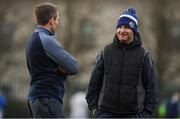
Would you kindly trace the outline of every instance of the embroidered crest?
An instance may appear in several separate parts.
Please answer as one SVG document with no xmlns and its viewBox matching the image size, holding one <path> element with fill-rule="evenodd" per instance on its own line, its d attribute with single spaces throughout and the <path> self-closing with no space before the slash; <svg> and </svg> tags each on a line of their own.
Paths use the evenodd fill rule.
<svg viewBox="0 0 180 119">
<path fill-rule="evenodd" d="M 129 24 L 130 28 L 134 28 L 135 24 L 133 22 L 129 22 Z"/>
</svg>

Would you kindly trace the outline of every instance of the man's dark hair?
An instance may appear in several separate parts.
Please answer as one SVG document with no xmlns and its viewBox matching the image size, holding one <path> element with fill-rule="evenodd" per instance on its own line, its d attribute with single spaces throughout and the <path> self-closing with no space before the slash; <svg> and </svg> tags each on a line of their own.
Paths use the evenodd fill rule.
<svg viewBox="0 0 180 119">
<path fill-rule="evenodd" d="M 53 3 L 42 3 L 44 4 L 40 4 L 36 6 L 35 11 L 36 18 L 38 25 L 46 25 L 51 18 L 56 18 L 57 16 L 58 7 L 57 6 L 52 4 Z"/>
</svg>

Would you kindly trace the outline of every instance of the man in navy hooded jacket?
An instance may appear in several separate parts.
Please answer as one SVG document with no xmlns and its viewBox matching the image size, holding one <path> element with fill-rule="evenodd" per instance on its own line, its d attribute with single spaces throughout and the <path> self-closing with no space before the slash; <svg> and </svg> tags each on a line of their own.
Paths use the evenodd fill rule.
<svg viewBox="0 0 180 119">
<path fill-rule="evenodd" d="M 155 84 L 156 77 L 153 63 L 152 59 L 150 55 L 141 45 L 141 40 L 139 32 L 137 30 L 138 22 L 135 9 L 133 8 L 129 8 L 122 13 L 119 18 L 117 24 L 115 37 L 111 43 L 105 46 L 104 51 L 100 52 L 96 60 L 96 63 L 93 69 L 90 80 L 86 97 L 88 103 L 89 109 L 93 111 L 93 116 L 96 118 L 121 118 L 119 117 L 128 118 L 146 117 L 148 115 L 152 114 L 156 106 L 157 102 L 157 94 Z"/>
<path fill-rule="evenodd" d="M 28 102 L 29 108 L 33 117 L 38 118 L 59 118 L 64 117 L 62 109 L 63 100 L 64 92 L 64 82 L 68 75 L 73 75 L 78 73 L 78 67 L 77 60 L 70 54 L 66 51 L 64 49 L 59 42 L 55 39 L 54 35 L 59 18 L 58 7 L 50 3 L 42 3 L 44 4 L 37 5 L 35 9 L 35 13 L 38 26 L 35 30 L 27 44 L 26 55 L 28 69 L 31 77 L 30 90 L 29 88 Z"/>
</svg>

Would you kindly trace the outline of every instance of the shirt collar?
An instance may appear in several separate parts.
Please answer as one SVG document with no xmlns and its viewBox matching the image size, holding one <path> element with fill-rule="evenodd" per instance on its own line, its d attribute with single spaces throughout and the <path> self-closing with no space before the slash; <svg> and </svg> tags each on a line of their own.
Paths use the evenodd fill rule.
<svg viewBox="0 0 180 119">
<path fill-rule="evenodd" d="M 38 26 L 35 30 L 35 32 L 43 32 L 47 34 L 52 36 L 53 34 L 54 36 L 54 33 L 49 31 L 49 30 L 46 29 L 42 27 Z"/>
</svg>

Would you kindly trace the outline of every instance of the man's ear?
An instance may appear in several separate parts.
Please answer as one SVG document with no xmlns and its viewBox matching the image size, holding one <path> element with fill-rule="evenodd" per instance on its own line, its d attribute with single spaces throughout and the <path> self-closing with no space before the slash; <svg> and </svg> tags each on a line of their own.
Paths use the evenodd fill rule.
<svg viewBox="0 0 180 119">
<path fill-rule="evenodd" d="M 52 25 L 54 22 L 54 18 L 52 18 L 49 20 L 49 24 Z"/>
</svg>

